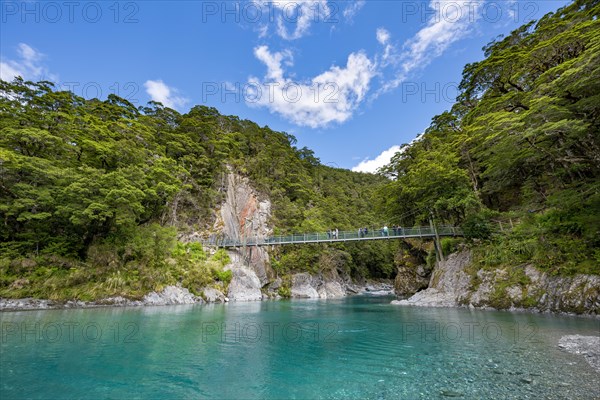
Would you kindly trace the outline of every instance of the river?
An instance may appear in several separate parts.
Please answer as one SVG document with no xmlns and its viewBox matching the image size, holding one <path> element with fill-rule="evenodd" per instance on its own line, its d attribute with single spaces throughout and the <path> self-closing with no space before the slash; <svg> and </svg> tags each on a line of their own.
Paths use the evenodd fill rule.
<svg viewBox="0 0 600 400">
<path fill-rule="evenodd" d="M 4 400 L 19 398 L 48 399 L 76 398 L 99 399 L 197 399 L 201 398 L 240 399 L 322 398 L 327 399 L 420 399 L 456 397 L 517 399 L 530 398 L 559 399 L 600 397 L 599 375 L 581 357 L 561 351 L 556 345 L 560 337 L 568 334 L 599 335 L 600 320 L 590 318 L 445 308 L 436 309 L 391 306 L 389 297 L 355 296 L 337 300 L 317 301 L 303 300 L 183 306 L 51 310 L 1 313 L 0 374 L 0 398 Z"/>
</svg>

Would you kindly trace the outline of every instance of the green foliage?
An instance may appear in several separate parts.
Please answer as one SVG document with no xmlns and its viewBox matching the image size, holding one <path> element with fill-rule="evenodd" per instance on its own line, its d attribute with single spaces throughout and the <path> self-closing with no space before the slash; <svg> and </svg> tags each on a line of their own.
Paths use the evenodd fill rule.
<svg viewBox="0 0 600 400">
<path fill-rule="evenodd" d="M 214 269 L 213 272 L 215 279 L 225 283 L 227 285 L 231 282 L 232 278 L 232 271 L 230 270 L 222 271 L 224 270 L 218 270 Z"/>
<path fill-rule="evenodd" d="M 464 234 L 467 239 L 488 239 L 491 237 L 493 230 L 490 220 L 489 216 L 484 213 L 474 213 L 467 216 L 461 225 Z"/>
<path fill-rule="evenodd" d="M 309 272 L 315 274 L 327 274 L 331 271 L 337 271 L 337 275 L 349 276 L 355 278 L 371 277 L 376 278 L 394 278 L 396 271 L 395 256 L 410 246 L 399 241 L 370 241 L 372 242 L 348 243 L 339 243 L 328 245 L 318 245 L 284 246 L 278 249 L 272 254 L 271 265 L 279 276 L 284 276 L 292 272 Z"/>
<path fill-rule="evenodd" d="M 435 267 L 437 261 L 437 257 L 435 248 L 433 248 L 427 253 L 426 260 L 426 264 L 431 270 L 434 266 Z"/>
<path fill-rule="evenodd" d="M 462 244 L 463 240 L 459 238 L 442 238 L 441 241 L 442 251 L 444 255 L 447 255 L 455 252 L 459 250 L 460 244 Z"/>
<path fill-rule="evenodd" d="M 211 260 L 218 262 L 221 266 L 222 267 L 223 267 L 231 262 L 230 258 L 226 250 L 222 249 L 219 249 L 211 258 Z"/>
<path fill-rule="evenodd" d="M 278 288 L 278 294 L 283 298 L 291 298 L 291 288 L 288 286 L 282 286 Z"/>
</svg>

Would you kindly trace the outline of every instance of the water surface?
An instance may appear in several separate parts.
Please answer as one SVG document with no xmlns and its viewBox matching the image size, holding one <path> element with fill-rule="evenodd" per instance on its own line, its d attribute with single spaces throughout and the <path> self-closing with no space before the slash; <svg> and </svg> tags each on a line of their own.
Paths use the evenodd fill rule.
<svg viewBox="0 0 600 400">
<path fill-rule="evenodd" d="M 541 399 L 600 398 L 599 376 L 582 358 L 557 349 L 558 338 L 567 334 L 599 335 L 599 319 L 459 309 L 434 309 L 391 306 L 389 297 L 356 296 L 338 300 L 320 301 L 302 300 L 228 304 L 224 305 L 56 310 L 1 313 L 0 372 L 0 398 L 171 399 L 225 398 L 240 399 L 320 398 L 405 399 L 461 397 L 466 398 Z"/>
</svg>

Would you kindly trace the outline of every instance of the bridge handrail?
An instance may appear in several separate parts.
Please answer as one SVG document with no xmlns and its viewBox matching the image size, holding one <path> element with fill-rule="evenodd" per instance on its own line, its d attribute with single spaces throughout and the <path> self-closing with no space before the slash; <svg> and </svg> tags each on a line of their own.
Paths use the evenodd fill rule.
<svg viewBox="0 0 600 400">
<path fill-rule="evenodd" d="M 243 237 L 239 239 L 211 237 L 207 244 L 222 247 L 234 247 L 302 243 L 337 242 L 375 239 L 380 238 L 425 237 L 439 236 L 462 236 L 462 230 L 458 227 L 447 225 L 440 225 L 433 229 L 429 226 L 388 228 L 387 234 L 383 229 L 368 229 L 367 233 L 360 233 L 358 229 L 354 231 L 338 231 L 337 238 L 333 232 L 317 232 L 297 234 L 282 235 L 278 235 L 267 237 Z"/>
</svg>

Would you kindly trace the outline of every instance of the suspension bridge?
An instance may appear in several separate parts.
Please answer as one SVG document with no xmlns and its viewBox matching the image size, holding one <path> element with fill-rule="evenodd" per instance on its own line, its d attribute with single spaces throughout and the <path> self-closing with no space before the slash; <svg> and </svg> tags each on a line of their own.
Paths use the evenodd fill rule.
<svg viewBox="0 0 600 400">
<path fill-rule="evenodd" d="M 353 231 L 326 232 L 306 233 L 265 237 L 245 236 L 238 238 L 231 238 L 214 236 L 208 239 L 204 244 L 224 248 L 230 248 L 272 246 L 279 245 L 347 242 L 379 240 L 401 239 L 414 238 L 432 238 L 439 242 L 439 237 L 454 237 L 463 236 L 462 230 L 458 227 L 450 226 L 434 226 L 433 224 L 429 226 L 420 226 L 407 228 L 403 227 L 393 227 L 386 230 L 382 229 L 367 229 L 367 231 L 360 229 Z"/>
</svg>

